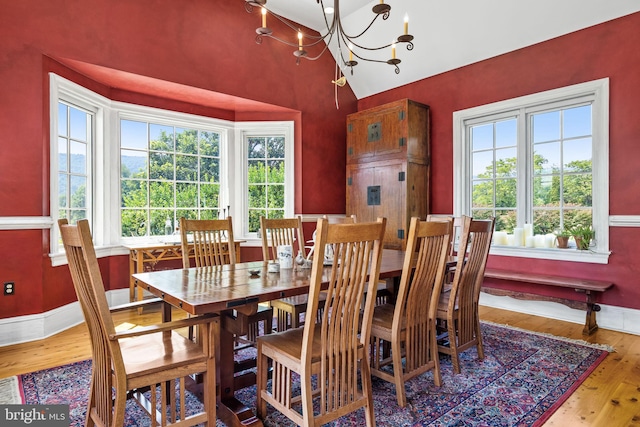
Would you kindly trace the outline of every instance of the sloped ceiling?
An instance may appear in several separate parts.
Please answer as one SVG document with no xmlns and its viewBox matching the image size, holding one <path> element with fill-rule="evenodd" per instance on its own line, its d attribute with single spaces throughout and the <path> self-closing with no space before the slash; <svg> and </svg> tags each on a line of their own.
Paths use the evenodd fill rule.
<svg viewBox="0 0 640 427">
<path fill-rule="evenodd" d="M 409 16 L 409 33 L 414 35 L 415 50 L 409 52 L 398 45 L 397 56 L 401 61 L 399 74 L 395 73 L 393 67 L 386 64 L 359 61 L 352 76 L 348 70 L 344 70 L 348 82 L 358 100 L 387 90 L 544 41 L 629 14 L 640 11 L 640 0 L 539 0 L 535 1 L 493 0 L 463 0 L 445 1 L 423 0 L 384 0 L 392 7 L 388 20 L 377 19 L 371 29 L 360 39 L 366 45 L 377 46 L 389 43 L 402 33 L 405 14 Z M 267 7 L 277 13 L 321 33 L 326 33 L 321 6 L 317 0 L 267 0 Z M 369 23 L 373 16 L 371 9 L 380 0 L 342 0 L 339 5 L 343 19 L 345 31 L 351 34 L 360 33 Z M 391 57 L 391 51 L 380 51 L 368 56 L 385 61 Z M 336 58 L 337 48 L 332 41 L 330 51 Z M 333 5 L 333 0 L 323 0 L 325 6 Z M 252 25 L 256 22 L 248 17 L 246 25 Z M 273 39 L 263 43 L 276 43 Z M 328 82 L 333 79 L 332 75 L 327 77 Z M 279 35 L 286 38 L 292 35 Z M 284 60 L 296 60 L 292 57 Z"/>
</svg>

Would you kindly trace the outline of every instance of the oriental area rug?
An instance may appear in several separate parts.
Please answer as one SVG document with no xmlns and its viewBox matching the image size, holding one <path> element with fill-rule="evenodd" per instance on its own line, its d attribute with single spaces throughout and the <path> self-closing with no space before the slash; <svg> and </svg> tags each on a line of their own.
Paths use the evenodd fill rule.
<svg viewBox="0 0 640 427">
<path fill-rule="evenodd" d="M 394 387 L 389 383 L 373 378 L 373 388 L 376 424 L 383 426 L 540 426 L 579 386 L 608 354 L 611 348 L 549 336 L 483 322 L 482 327 L 485 352 L 485 360 L 478 360 L 476 349 L 471 349 L 461 354 L 461 374 L 454 375 L 449 356 L 440 356 L 443 386 L 434 386 L 432 373 L 427 373 L 406 382 L 407 405 L 404 409 L 397 405 Z M 11 385 L 24 404 L 70 404 L 71 426 L 83 426 L 90 382 L 91 360 L 17 376 L 14 381 L 5 381 Z M 150 423 L 133 402 L 128 403 L 126 427 L 145 426 Z M 365 426 L 363 410 L 359 410 L 334 422 L 332 426 Z M 269 406 L 268 416 L 264 421 L 266 426 L 289 426 L 293 424 Z M 255 386 L 237 392 L 236 397 L 250 407 L 255 407 Z M 194 396 L 190 396 L 189 405 L 196 410 L 201 405 Z"/>
</svg>

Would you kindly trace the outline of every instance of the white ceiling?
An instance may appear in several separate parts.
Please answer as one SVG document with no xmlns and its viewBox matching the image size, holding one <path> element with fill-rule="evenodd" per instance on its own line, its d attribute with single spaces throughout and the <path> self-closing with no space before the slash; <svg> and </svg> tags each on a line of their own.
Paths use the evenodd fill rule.
<svg viewBox="0 0 640 427">
<path fill-rule="evenodd" d="M 360 61 L 354 69 L 354 76 L 346 72 L 347 81 L 358 99 L 365 97 L 444 72 L 572 32 L 629 14 L 640 11 L 640 0 L 539 0 L 533 1 L 509 0 L 385 0 L 391 7 L 390 17 L 385 21 L 379 18 L 370 30 L 361 39 L 365 45 L 381 45 L 389 43 L 402 33 L 405 13 L 409 16 L 409 33 L 414 35 L 414 50 L 409 52 L 402 46 L 397 46 L 397 58 L 401 59 L 400 73 L 396 75 L 391 65 Z M 267 7 L 271 10 L 299 23 L 323 33 L 324 23 L 320 6 L 316 0 L 268 0 Z M 380 0 L 343 0 L 340 5 L 342 18 L 346 32 L 353 34 L 361 32 L 369 23 L 373 16 L 371 9 Z M 386 60 L 391 57 L 391 51 L 379 51 L 375 59 Z M 334 0 L 325 0 L 325 6 L 332 4 Z M 331 52 L 335 56 L 336 47 L 332 46 Z M 327 77 L 328 82 L 333 79 L 332 75 Z"/>
</svg>

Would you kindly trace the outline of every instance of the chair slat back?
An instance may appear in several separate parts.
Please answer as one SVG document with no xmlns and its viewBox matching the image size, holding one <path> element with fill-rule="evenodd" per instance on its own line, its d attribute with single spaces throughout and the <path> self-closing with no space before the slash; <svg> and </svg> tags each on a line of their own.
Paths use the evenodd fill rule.
<svg viewBox="0 0 640 427">
<path fill-rule="evenodd" d="M 196 267 L 209 267 L 236 263 L 235 243 L 233 233 L 232 219 L 230 216 L 225 219 L 205 220 L 195 220 L 183 218 L 180 219 L 181 240 L 183 263 L 183 268 L 190 268 L 189 251 L 190 244 L 188 240 L 189 235 L 193 235 L 193 250 Z"/>
<path fill-rule="evenodd" d="M 404 325 L 406 335 L 405 346 L 405 372 L 411 372 L 430 363 L 434 357 L 438 358 L 434 339 L 436 314 L 440 295 L 445 277 L 453 226 L 453 217 L 436 221 L 421 221 L 415 217 L 411 219 L 403 269 L 395 305 L 392 328 L 394 336 L 399 336 Z"/>
<path fill-rule="evenodd" d="M 370 337 L 371 324 L 378 280 L 386 219 L 381 218 L 376 223 L 342 224 L 328 224 L 328 219 L 319 219 L 317 227 L 317 252 L 313 262 L 310 283 L 308 314 L 317 312 L 322 283 L 328 281 L 325 304 L 321 324 L 321 365 L 318 382 L 321 399 L 320 413 L 331 413 L 345 408 L 362 396 L 357 378 L 360 364 L 367 367 L 364 372 L 369 376 L 367 344 Z M 303 368 L 302 373 L 303 381 L 308 381 L 307 390 L 311 390 L 311 360 L 313 337 L 315 328 L 313 322 L 306 322 L 304 328 L 302 351 Z M 324 253 L 326 245 L 332 245 L 334 250 L 333 263 L 328 273 L 323 266 Z M 360 307 L 365 307 L 362 313 Z"/>
<path fill-rule="evenodd" d="M 264 262 L 274 261 L 278 259 L 277 250 L 278 246 L 283 245 L 291 245 L 293 250 L 293 256 L 295 257 L 298 251 L 302 251 L 303 256 L 306 256 L 304 246 L 305 240 L 302 225 L 302 218 L 299 216 L 295 218 L 288 218 L 276 219 L 261 217 L 260 222 L 263 258 Z"/>
<path fill-rule="evenodd" d="M 113 382 L 125 384 L 126 378 L 122 356 L 118 342 L 108 338 L 115 333 L 115 328 L 112 320 L 88 222 L 86 219 L 77 221 L 77 225 L 69 225 L 66 219 L 60 219 L 58 223 L 72 278 L 73 284 L 87 324 L 91 339 L 92 357 L 92 381 L 98 381 L 106 386 L 94 388 L 96 396 L 92 396 L 100 419 L 105 420 L 110 425 L 112 417 L 111 394 Z"/>
<path fill-rule="evenodd" d="M 458 347 L 475 339 L 475 321 L 479 295 L 483 280 L 487 260 L 490 248 L 495 220 L 475 220 L 467 216 L 462 216 L 462 232 L 457 253 L 458 259 L 454 276 L 448 310 L 453 313 L 456 304 L 458 308 Z"/>
<path fill-rule="evenodd" d="M 431 214 L 426 217 L 426 221 L 446 221 L 452 218 L 453 222 L 453 231 L 451 234 L 451 240 L 449 248 L 449 252 L 451 256 L 455 255 L 456 248 L 457 248 L 456 244 L 459 240 L 461 236 L 462 228 L 462 217 L 449 215 L 439 214 Z"/>
</svg>

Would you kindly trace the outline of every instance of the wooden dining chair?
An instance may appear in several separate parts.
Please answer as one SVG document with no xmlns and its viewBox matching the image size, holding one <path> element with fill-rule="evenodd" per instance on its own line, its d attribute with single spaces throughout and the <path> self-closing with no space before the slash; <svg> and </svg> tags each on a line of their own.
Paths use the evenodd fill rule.
<svg viewBox="0 0 640 427">
<path fill-rule="evenodd" d="M 163 323 L 116 333 L 111 312 L 142 306 L 150 301 L 141 301 L 110 309 L 107 303 L 106 295 L 87 220 L 79 220 L 76 225 L 69 225 L 64 218 L 58 222 L 75 290 L 89 330 L 92 353 L 92 375 L 85 426 L 89 427 L 98 426 L 123 426 L 125 419 L 125 402 L 130 397 L 134 397 L 151 419 L 151 425 L 170 425 L 191 426 L 202 423 L 211 426 L 216 426 L 216 372 L 214 338 L 219 327 L 218 318 L 212 315 Z M 203 396 L 204 410 L 192 415 L 187 413 L 185 387 L 188 377 L 200 373 L 203 381 Z M 202 332 L 200 343 L 196 343 L 177 333 L 175 329 L 198 325 Z M 149 397 L 143 396 L 146 390 Z"/>
<path fill-rule="evenodd" d="M 495 219 L 485 220 L 476 220 L 464 215 L 462 219 L 462 230 L 457 251 L 457 260 L 453 279 L 450 290 L 441 294 L 437 312 L 438 344 L 439 352 L 449 354 L 452 359 L 454 373 L 461 373 L 459 354 L 472 347 L 476 347 L 479 359 L 483 359 L 484 355 L 478 308 L 478 302 L 491 243 Z"/>
<path fill-rule="evenodd" d="M 292 245 L 294 256 L 300 251 L 306 259 L 304 243 L 305 243 L 301 216 L 294 218 L 281 218 L 273 219 L 261 217 L 260 221 L 263 261 L 266 263 L 277 260 L 277 247 L 280 245 Z M 307 295 L 299 295 L 270 301 L 270 304 L 275 313 L 277 321 L 277 331 L 283 331 L 290 328 L 295 328 L 300 326 L 300 315 L 305 312 L 307 307 Z"/>
<path fill-rule="evenodd" d="M 190 247 L 193 246 L 193 255 L 196 267 L 214 267 L 228 264 L 232 265 L 236 264 L 235 242 L 233 232 L 232 216 L 222 219 L 203 220 L 180 218 L 180 225 L 183 265 L 183 268 L 190 268 Z M 272 333 L 273 317 L 273 308 L 257 304 L 257 307 L 237 308 L 232 316 L 228 315 L 225 319 L 225 325 L 232 326 L 237 336 L 237 343 L 243 341 L 240 336 L 246 336 L 245 344 L 254 345 L 262 323 L 264 334 Z M 194 337 L 191 330 L 189 336 Z"/>
<path fill-rule="evenodd" d="M 367 426 L 375 426 L 368 347 L 375 295 L 375 288 L 378 281 L 386 219 L 380 218 L 376 223 L 331 224 L 325 219 L 318 219 L 318 239 L 317 256 L 314 257 L 310 280 L 308 312 L 318 311 L 320 290 L 325 287 L 327 294 L 321 323 L 305 322 L 304 327 L 293 329 L 258 338 L 257 416 L 264 419 L 268 403 L 298 425 L 305 426 L 320 426 L 363 407 Z M 326 244 L 332 244 L 334 248 L 334 261 L 331 267 L 322 264 Z M 292 396 L 292 373 L 299 374 L 301 390 L 300 395 Z M 272 377 L 269 388 L 267 380 L 271 371 Z M 314 411 L 314 401 L 318 407 Z"/>
<path fill-rule="evenodd" d="M 421 221 L 416 216 L 411 219 L 402 274 L 395 304 L 385 304 L 375 306 L 371 330 L 371 351 L 372 375 L 395 384 L 398 406 L 406 407 L 405 381 L 432 370 L 435 385 L 440 386 L 441 382 L 435 323 L 439 298 L 446 272 L 446 266 L 449 256 L 450 237 L 453 231 L 453 220 L 443 221 Z M 391 373 L 383 368 L 388 366 L 392 367 Z M 391 356 L 387 355 L 389 344 L 391 348 Z"/>
</svg>

